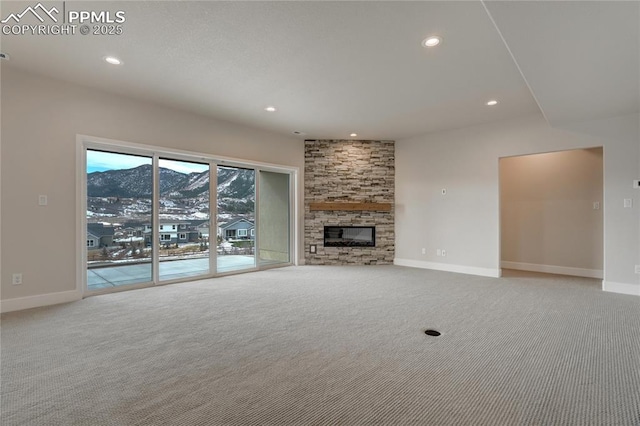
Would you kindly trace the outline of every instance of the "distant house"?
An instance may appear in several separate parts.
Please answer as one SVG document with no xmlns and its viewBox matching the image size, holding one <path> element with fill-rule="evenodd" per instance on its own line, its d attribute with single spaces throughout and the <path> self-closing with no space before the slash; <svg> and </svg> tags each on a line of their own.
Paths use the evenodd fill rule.
<svg viewBox="0 0 640 426">
<path fill-rule="evenodd" d="M 123 237 L 141 237 L 143 232 L 139 229 L 132 227 L 126 227 L 122 229 Z"/>
<path fill-rule="evenodd" d="M 114 240 L 120 239 L 120 240 L 128 238 L 141 237 L 142 235 L 142 229 L 137 229 L 133 227 L 123 227 L 119 228 L 116 228 L 114 236 Z"/>
<path fill-rule="evenodd" d="M 208 221 L 196 226 L 196 229 L 198 233 L 198 236 L 203 239 L 208 239 L 209 237 L 210 230 L 209 226 L 209 222 Z"/>
<path fill-rule="evenodd" d="M 160 245 L 181 244 L 200 241 L 199 231 L 188 221 L 160 219 L 159 229 Z M 145 238 L 145 243 L 150 246 L 152 239 L 152 228 L 151 224 L 145 224 L 143 233 Z"/>
<path fill-rule="evenodd" d="M 226 240 L 255 239 L 255 228 L 254 223 L 248 220 L 244 219 L 238 219 L 238 220 L 229 222 L 225 224 L 221 224 L 219 228 L 219 235 Z"/>
<path fill-rule="evenodd" d="M 87 223 L 87 240 L 86 244 L 89 249 L 99 248 L 112 246 L 113 244 L 114 235 L 115 231 L 113 226 L 106 226 L 101 223 Z"/>
<path fill-rule="evenodd" d="M 142 243 L 146 240 L 143 235 L 143 228 L 141 227 L 137 228 L 133 227 L 118 228 L 115 233 L 113 243 L 123 245 L 130 245 Z"/>
<path fill-rule="evenodd" d="M 100 246 L 100 238 L 97 236 L 88 231 L 87 234 L 87 240 L 86 244 L 88 249 L 92 249 L 99 248 Z"/>
</svg>

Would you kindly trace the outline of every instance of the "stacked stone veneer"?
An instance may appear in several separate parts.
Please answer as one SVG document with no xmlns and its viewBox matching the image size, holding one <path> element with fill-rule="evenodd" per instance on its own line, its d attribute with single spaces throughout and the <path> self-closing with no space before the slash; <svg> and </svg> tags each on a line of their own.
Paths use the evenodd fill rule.
<svg viewBox="0 0 640 426">
<path fill-rule="evenodd" d="M 362 202 L 385 203 L 394 203 L 395 176 L 395 147 L 393 141 L 314 140 L 306 140 L 305 148 L 305 263 L 316 265 L 354 264 L 359 265 L 384 264 L 392 264 L 395 252 L 394 217 L 394 206 L 390 212 L 370 211 L 310 211 L 310 202 Z M 376 226 L 376 247 L 323 247 L 324 226 Z M 317 245 L 317 254 L 310 253 L 310 245 Z"/>
</svg>

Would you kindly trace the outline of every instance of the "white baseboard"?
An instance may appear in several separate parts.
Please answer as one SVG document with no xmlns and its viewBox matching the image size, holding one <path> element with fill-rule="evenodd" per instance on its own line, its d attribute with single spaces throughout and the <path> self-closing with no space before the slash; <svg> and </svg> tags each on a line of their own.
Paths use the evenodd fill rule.
<svg viewBox="0 0 640 426">
<path fill-rule="evenodd" d="M 1 300 L 0 303 L 0 312 L 4 313 L 9 312 L 33 308 L 52 305 L 77 301 L 82 299 L 82 293 L 78 291 L 74 290 L 72 291 L 68 291 L 32 296 Z"/>
<path fill-rule="evenodd" d="M 434 270 L 458 273 L 481 276 L 497 278 L 501 277 L 501 270 L 497 269 L 473 267 L 461 265 L 431 262 L 408 259 L 394 258 L 394 265 L 411 267 Z"/>
<path fill-rule="evenodd" d="M 637 285 L 625 283 L 619 283 L 608 281 L 603 281 L 602 286 L 602 290 L 604 291 L 618 293 L 630 295 L 640 296 L 640 285 Z"/>
<path fill-rule="evenodd" d="M 575 276 L 603 279 L 603 271 L 601 270 L 579 268 L 558 266 L 553 265 L 533 264 L 520 262 L 502 261 L 501 264 L 501 268 L 545 273 Z"/>
</svg>

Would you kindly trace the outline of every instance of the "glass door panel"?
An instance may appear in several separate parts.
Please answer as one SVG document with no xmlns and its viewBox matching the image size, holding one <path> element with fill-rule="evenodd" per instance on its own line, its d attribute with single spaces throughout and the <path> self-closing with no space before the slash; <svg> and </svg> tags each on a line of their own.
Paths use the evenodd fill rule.
<svg viewBox="0 0 640 426">
<path fill-rule="evenodd" d="M 259 218 L 258 261 L 260 266 L 265 266 L 290 262 L 290 188 L 289 184 L 290 178 L 289 174 L 264 171 L 259 171 L 259 206 L 258 210 Z"/>
<path fill-rule="evenodd" d="M 255 256 L 255 170 L 233 167 L 217 166 L 217 272 L 221 273 L 256 268 Z"/>
<path fill-rule="evenodd" d="M 88 291 L 94 291 L 135 284 L 152 282 L 152 246 L 145 243 L 145 226 L 151 223 L 152 211 L 153 170 L 151 157 L 94 150 L 86 150 L 86 182 L 87 262 L 86 269 Z"/>
<path fill-rule="evenodd" d="M 159 280 L 170 280 L 209 274 L 210 239 L 210 168 L 207 164 L 159 158 L 159 203 L 158 207 L 159 219 L 158 230 Z M 149 228 L 148 236 L 151 242 L 151 233 Z"/>
</svg>

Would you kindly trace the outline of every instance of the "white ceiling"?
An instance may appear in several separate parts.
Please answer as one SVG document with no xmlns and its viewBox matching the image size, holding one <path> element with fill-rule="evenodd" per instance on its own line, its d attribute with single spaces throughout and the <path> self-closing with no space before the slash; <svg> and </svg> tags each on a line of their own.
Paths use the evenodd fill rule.
<svg viewBox="0 0 640 426">
<path fill-rule="evenodd" d="M 640 9 L 638 1 L 556 1 L 494 2 L 485 2 L 488 9 L 510 49 L 533 93 L 551 124 L 558 124 L 624 115 L 639 112 L 640 86 Z"/>
<path fill-rule="evenodd" d="M 367 2 L 292 1 L 282 2 L 172 2 L 66 2 L 75 9 L 126 11 L 122 36 L 2 36 L 1 49 L 12 56 L 6 65 L 259 128 L 291 135 L 293 131 L 305 132 L 305 138 L 347 138 L 352 131 L 358 133 L 358 139 L 400 139 L 425 133 L 520 116 L 541 110 L 552 124 L 639 112 L 639 2 L 544 1 L 484 2 L 477 1 Z M 2 18 L 37 2 L 2 2 Z M 444 42 L 436 48 L 424 49 L 420 42 L 430 34 L 440 35 Z M 121 66 L 107 65 L 101 58 L 112 54 L 124 60 Z M 487 107 L 483 103 L 494 97 L 500 101 L 497 107 Z M 275 105 L 279 110 L 272 114 L 264 111 L 266 105 Z"/>
</svg>

